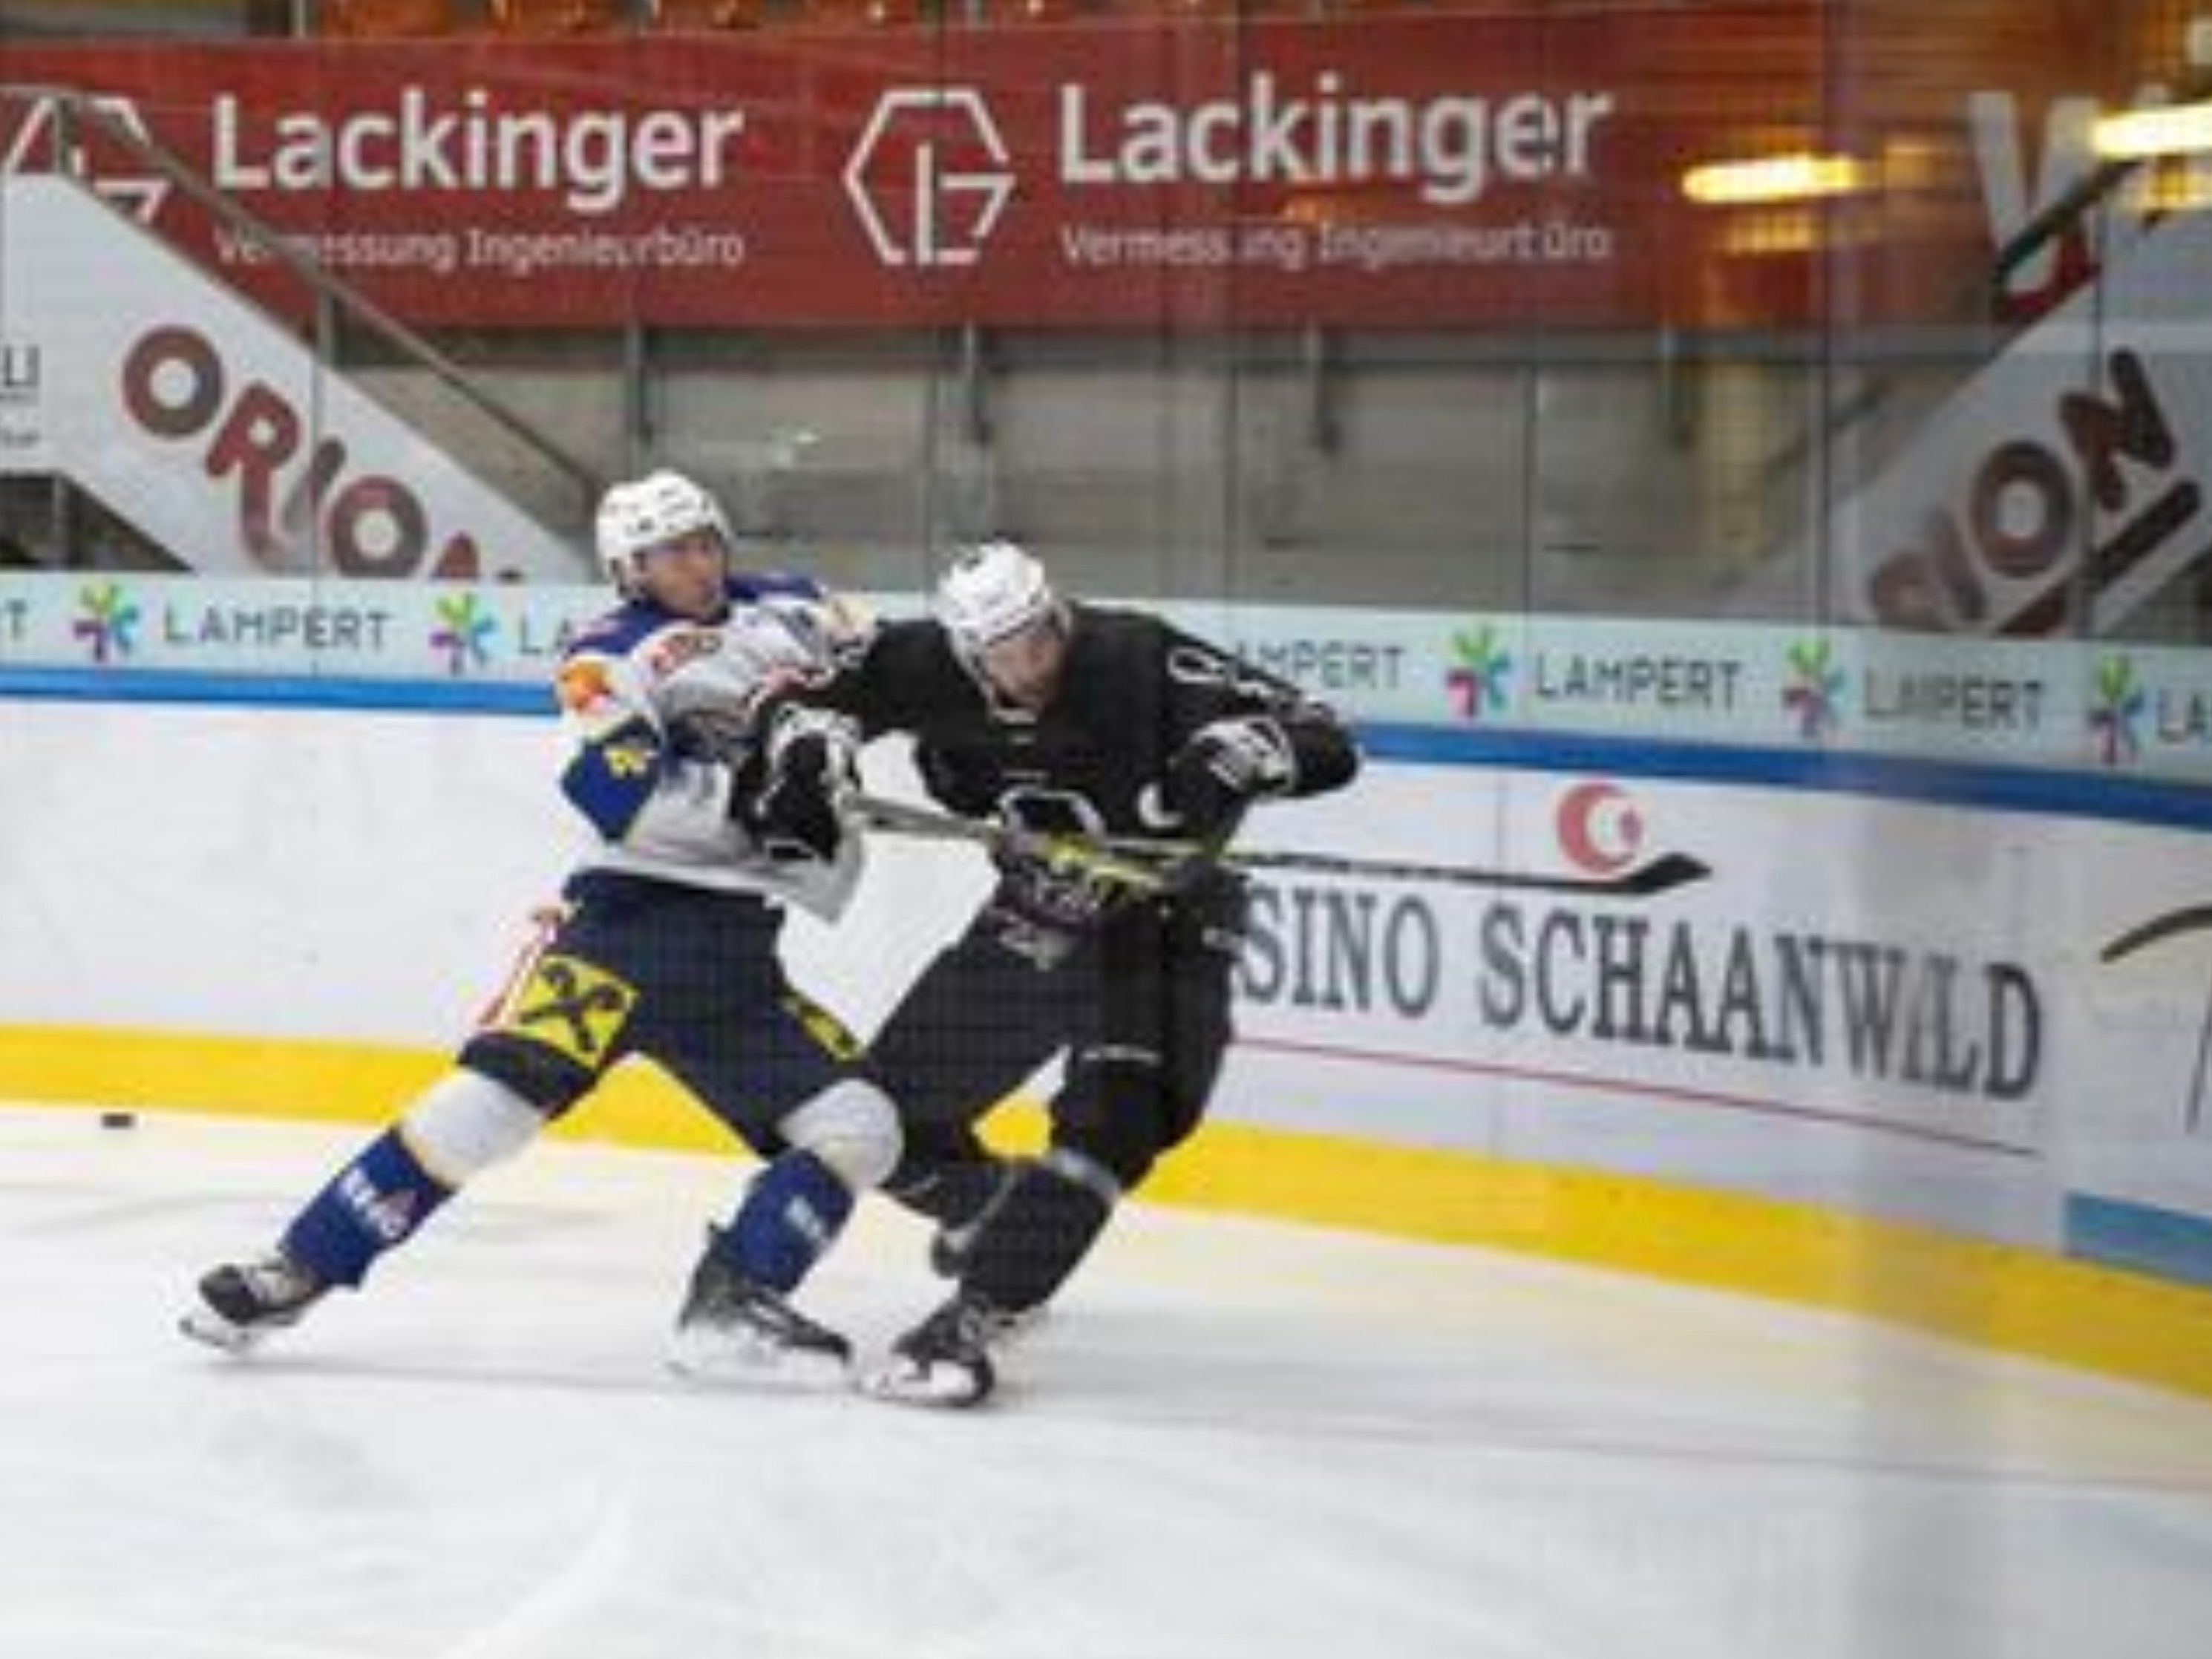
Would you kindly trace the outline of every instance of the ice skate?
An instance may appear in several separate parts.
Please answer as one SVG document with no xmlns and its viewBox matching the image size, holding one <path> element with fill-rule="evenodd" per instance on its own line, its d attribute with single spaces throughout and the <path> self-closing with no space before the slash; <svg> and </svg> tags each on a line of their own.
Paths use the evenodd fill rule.
<svg viewBox="0 0 2212 1659">
<path fill-rule="evenodd" d="M 694 1272 L 668 1358 L 672 1370 L 702 1381 L 730 1378 L 842 1385 L 848 1372 L 852 1349 L 846 1337 L 798 1312 L 781 1295 L 748 1279 L 724 1261 L 712 1243 Z"/>
<path fill-rule="evenodd" d="M 240 1353 L 256 1346 L 273 1332 L 292 1327 L 330 1288 L 316 1274 L 279 1250 L 253 1261 L 218 1266 L 203 1276 L 198 1285 L 199 1303 L 187 1310 L 179 1321 L 181 1332 L 194 1340 L 226 1351 Z"/>
<path fill-rule="evenodd" d="M 895 1402 L 967 1408 L 981 1403 L 994 1390 L 996 1376 L 988 1349 L 1013 1329 L 1016 1322 L 965 1291 L 945 1303 L 921 1324 L 895 1341 L 889 1362 L 863 1379 L 863 1391 L 876 1398 Z"/>
</svg>

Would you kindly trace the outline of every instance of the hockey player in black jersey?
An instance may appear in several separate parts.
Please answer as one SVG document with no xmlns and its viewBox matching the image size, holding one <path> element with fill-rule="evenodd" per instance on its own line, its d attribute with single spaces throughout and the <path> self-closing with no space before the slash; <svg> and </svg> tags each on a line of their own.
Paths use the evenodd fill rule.
<svg viewBox="0 0 2212 1659">
<path fill-rule="evenodd" d="M 891 1364 L 867 1380 L 877 1395 L 935 1403 L 974 1404 L 992 1390 L 991 1339 L 1054 1295 L 1102 1233 L 1116 1203 L 1198 1125 L 1231 1036 L 1231 974 L 1243 933 L 1243 883 L 1220 866 L 1200 864 L 1166 891 L 1145 891 L 1033 854 L 1006 853 L 994 888 L 958 938 L 934 957 L 871 1043 L 869 1066 L 901 1110 L 908 1150 L 884 1190 L 940 1223 L 936 1255 L 959 1283 L 953 1297 L 896 1343 Z M 910 732 L 925 787 L 951 811 L 1040 831 L 1179 837 L 1224 845 L 1252 802 L 1340 788 L 1359 764 L 1353 740 L 1332 713 L 1285 684 L 1148 614 L 1069 602 L 1056 595 L 1040 564 L 1016 544 L 995 541 L 964 552 L 939 584 L 931 619 L 884 625 L 834 696 L 866 732 Z M 994 1104 L 1054 1055 L 1065 1055 L 1065 1079 L 1049 1101 L 1050 1145 L 1041 1158 L 1004 1164 L 987 1153 L 972 1127 Z"/>
<path fill-rule="evenodd" d="M 839 823 L 834 800 L 848 782 L 858 734 L 837 716 L 771 698 L 794 682 L 830 674 L 853 632 L 838 602 L 804 579 L 732 576 L 727 528 L 713 497 L 681 475 L 662 471 L 608 491 L 599 514 L 599 554 L 625 603 L 579 636 L 563 659 L 558 688 L 574 748 L 562 787 L 588 830 L 586 849 L 544 933 L 452 1069 L 362 1150 L 295 1217 L 271 1252 L 208 1272 L 182 1327 L 203 1342 L 240 1350 L 294 1322 L 334 1287 L 357 1287 L 380 1255 L 404 1241 L 470 1178 L 522 1148 L 633 1053 L 658 1060 L 767 1160 L 725 1228 L 713 1229 L 678 1316 L 672 1362 L 685 1372 L 844 1376 L 848 1344 L 787 1300 L 867 1190 L 894 1166 L 901 1143 L 891 1103 L 856 1067 L 857 1044 L 786 980 L 776 947 L 786 903 L 834 915 L 856 879 L 859 849 Z"/>
</svg>

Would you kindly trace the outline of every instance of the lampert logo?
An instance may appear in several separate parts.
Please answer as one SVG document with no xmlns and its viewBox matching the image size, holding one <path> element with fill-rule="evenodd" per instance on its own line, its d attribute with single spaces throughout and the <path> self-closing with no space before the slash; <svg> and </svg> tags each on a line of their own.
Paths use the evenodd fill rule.
<svg viewBox="0 0 2212 1659">
<path fill-rule="evenodd" d="M 72 636 L 86 643 L 92 662 L 105 666 L 131 657 L 136 650 L 136 633 L 142 618 L 142 611 L 129 591 L 118 582 L 88 584 L 79 591 L 79 616 L 71 626 Z"/>
<path fill-rule="evenodd" d="M 1821 638 L 1795 641 L 1787 651 L 1788 675 L 1781 695 L 1784 710 L 1794 721 L 1799 738 L 1814 744 L 1839 728 L 1842 720 L 1842 701 L 1846 676 L 1835 663 L 1832 641 Z"/>
<path fill-rule="evenodd" d="M 456 678 L 491 665 L 491 645 L 498 632 L 497 620 L 483 607 L 478 595 L 471 591 L 438 599 L 434 605 L 440 625 L 429 635 L 430 648 L 442 653 L 447 673 Z"/>
<path fill-rule="evenodd" d="M 87 179 L 94 192 L 149 224 L 155 218 L 171 188 L 169 181 L 130 147 L 103 134 L 96 120 L 84 118 L 62 100 L 46 96 L 29 102 L 0 156 L 0 177 L 59 173 Z M 103 95 L 85 100 L 114 125 L 150 147 L 155 141 L 134 100 L 123 95 Z"/>
<path fill-rule="evenodd" d="M 843 171 L 842 181 L 880 263 L 891 266 L 945 267 L 975 265 L 1002 214 L 1016 180 L 1007 149 L 981 92 L 970 88 L 890 88 L 881 96 Z"/>
<path fill-rule="evenodd" d="M 1445 685 L 1455 714 L 1463 720 L 1476 722 L 1508 713 L 1511 697 L 1510 681 L 1516 661 L 1494 626 L 1486 623 L 1474 629 L 1455 630 L 1450 641 L 1455 663 L 1445 672 Z"/>
<path fill-rule="evenodd" d="M 2094 696 L 2087 719 L 2100 763 L 2108 768 L 2123 768 L 2139 758 L 2142 747 L 2142 726 L 2149 700 L 2146 690 L 2138 681 L 2133 660 L 2125 654 L 2101 659 L 2097 667 Z"/>
</svg>

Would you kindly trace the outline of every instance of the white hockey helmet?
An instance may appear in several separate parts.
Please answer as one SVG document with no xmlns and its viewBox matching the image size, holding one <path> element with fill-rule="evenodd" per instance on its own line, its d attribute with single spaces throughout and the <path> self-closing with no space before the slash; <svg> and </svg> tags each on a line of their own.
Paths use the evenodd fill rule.
<svg viewBox="0 0 2212 1659">
<path fill-rule="evenodd" d="M 1052 587 L 1041 563 L 1016 543 L 998 538 L 960 550 L 937 586 L 933 609 L 957 654 L 973 669 L 990 647 L 1048 620 L 1065 631 L 1067 620 L 1066 608 Z"/>
<path fill-rule="evenodd" d="M 652 550 L 702 531 L 714 531 L 726 550 L 733 539 L 720 504 L 708 490 L 681 473 L 664 468 L 639 479 L 615 484 L 605 492 L 598 508 L 595 532 L 596 551 L 601 565 L 617 591 L 626 595 L 636 591 L 640 558 Z"/>
</svg>

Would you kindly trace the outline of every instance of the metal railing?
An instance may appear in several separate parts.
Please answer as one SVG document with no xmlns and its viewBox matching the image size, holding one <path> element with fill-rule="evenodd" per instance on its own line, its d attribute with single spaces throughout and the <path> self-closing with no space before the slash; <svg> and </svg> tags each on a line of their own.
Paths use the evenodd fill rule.
<svg viewBox="0 0 2212 1659">
<path fill-rule="evenodd" d="M 54 112 L 57 173 L 80 177 L 81 135 L 88 130 L 125 151 L 229 229 L 261 250 L 302 283 L 315 298 L 319 343 L 331 359 L 331 319 L 340 313 L 362 325 L 550 466 L 574 488 L 586 513 L 605 486 L 604 476 L 482 385 L 432 342 L 327 269 L 294 239 L 274 228 L 216 186 L 189 164 L 101 106 L 98 95 L 65 86 L 0 82 L 0 104 L 48 104 Z"/>
</svg>

